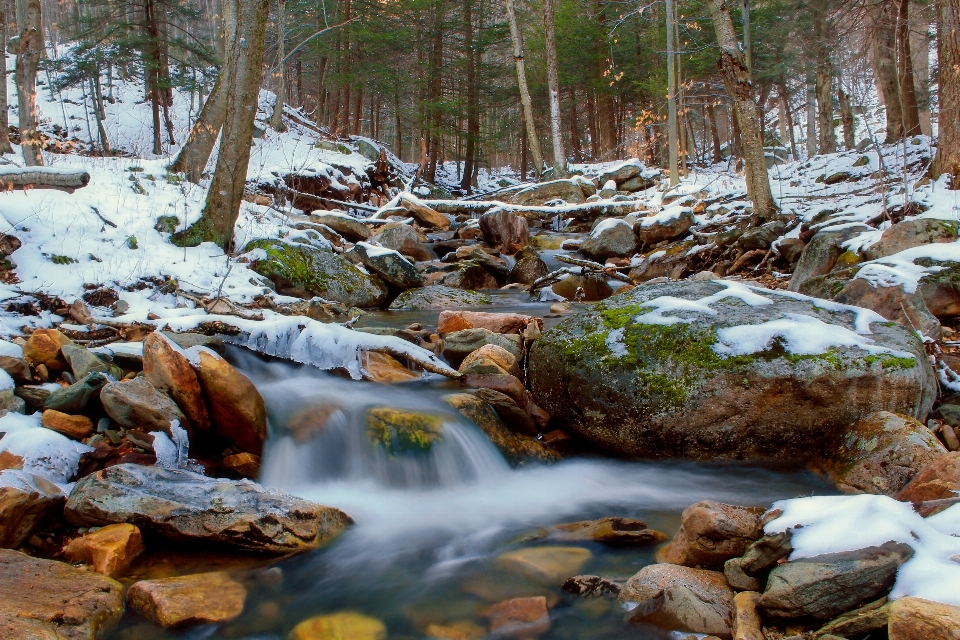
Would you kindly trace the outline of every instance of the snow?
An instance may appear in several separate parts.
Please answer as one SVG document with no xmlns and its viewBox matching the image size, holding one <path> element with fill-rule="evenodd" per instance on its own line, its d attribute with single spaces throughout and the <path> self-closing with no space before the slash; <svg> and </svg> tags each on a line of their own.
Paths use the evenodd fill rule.
<svg viewBox="0 0 960 640">
<path fill-rule="evenodd" d="M 397 251 L 385 248 L 380 246 L 365 242 L 358 242 L 357 245 L 363 247 L 370 258 L 375 257 L 393 255 L 397 258 L 413 266 L 408 259 Z"/>
<path fill-rule="evenodd" d="M 76 473 L 81 455 L 94 449 L 53 431 L 40 426 L 39 414 L 24 416 L 9 413 L 0 418 L 0 432 L 7 432 L 0 442 L 0 452 L 7 452 L 23 459 L 23 472 L 40 475 L 62 487 L 66 486 L 70 478 Z"/>
<path fill-rule="evenodd" d="M 632 233 L 632 226 L 622 218 L 607 218 L 600 221 L 593 229 L 590 233 L 590 238 L 597 238 L 604 232 L 613 229 L 618 226 L 626 226 Z"/>
<path fill-rule="evenodd" d="M 691 300 L 669 296 L 662 296 L 642 303 L 644 308 L 652 307 L 652 310 L 636 317 L 634 322 L 647 324 L 670 325 L 680 323 L 693 323 L 697 318 L 688 318 L 664 314 L 679 312 L 690 312 L 711 315 L 716 315 L 716 311 L 709 305 L 734 296 L 750 306 L 760 306 L 772 304 L 771 300 L 754 292 L 766 290 L 751 287 L 735 281 L 721 281 L 725 288 L 709 296 L 696 300 Z"/>
<path fill-rule="evenodd" d="M 939 262 L 951 262 L 960 263 L 960 241 L 949 243 L 939 243 L 927 244 L 905 250 L 895 254 L 865 263 L 854 277 L 865 279 L 876 287 L 901 286 L 907 294 L 916 292 L 920 280 L 923 276 L 940 271 L 947 267 L 934 265 L 927 267 L 916 264 L 916 260 L 924 258 Z"/>
<path fill-rule="evenodd" d="M 652 215 L 645 217 L 639 219 L 641 226 L 645 228 L 670 222 L 679 218 L 684 214 L 692 212 L 691 207 L 673 206 L 670 206 Z"/>
<path fill-rule="evenodd" d="M 925 519 L 919 516 L 909 503 L 900 502 L 885 496 L 864 494 L 853 496 L 810 497 L 775 502 L 772 508 L 783 510 L 782 515 L 765 526 L 765 533 L 770 534 L 791 530 L 793 551 L 788 559 L 810 558 L 827 554 L 851 551 L 898 541 L 914 548 L 913 557 L 901 566 L 890 595 L 891 599 L 914 596 L 960 607 L 960 562 L 951 559 L 960 553 L 960 504 L 952 506 L 943 512 Z"/>
<path fill-rule="evenodd" d="M 0 391 L 6 391 L 14 389 L 16 385 L 14 381 L 10 375 L 4 370 L 0 369 Z"/>
</svg>

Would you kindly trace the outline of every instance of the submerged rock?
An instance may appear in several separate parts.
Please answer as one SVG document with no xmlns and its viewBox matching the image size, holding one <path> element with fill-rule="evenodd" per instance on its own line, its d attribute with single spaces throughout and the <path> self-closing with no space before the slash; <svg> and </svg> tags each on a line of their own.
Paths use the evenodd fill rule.
<svg viewBox="0 0 960 640">
<path fill-rule="evenodd" d="M 371 444 L 382 449 L 392 456 L 410 452 L 425 452 L 430 450 L 436 442 L 442 440 L 444 421 L 443 417 L 429 413 L 389 408 L 372 408 L 366 412 L 366 433 Z"/>
<path fill-rule="evenodd" d="M 142 530 L 156 533 L 176 541 L 201 541 L 254 551 L 274 553 L 290 553 L 317 547 L 328 542 L 353 521 L 342 511 L 266 489 L 248 480 L 213 479 L 193 472 L 125 464 L 108 468 L 79 480 L 64 508 L 67 520 L 76 526 L 100 526 L 117 523 L 133 523 Z"/>
<path fill-rule="evenodd" d="M 441 285 L 430 285 L 423 287 L 407 290 L 400 294 L 390 305 L 390 310 L 443 310 L 452 308 L 489 305 L 492 301 L 488 295 L 472 291 L 467 291 Z"/>
<path fill-rule="evenodd" d="M 311 618 L 296 625 L 290 634 L 290 640 L 385 640 L 387 636 L 387 629 L 382 621 L 355 612 L 345 611 Z"/>
<path fill-rule="evenodd" d="M 499 566 L 516 571 L 544 585 L 559 586 L 569 577 L 578 573 L 581 567 L 592 557 L 592 553 L 587 549 L 580 547 L 548 547 L 530 547 L 504 553 L 496 558 L 496 562 Z"/>
<path fill-rule="evenodd" d="M 556 525 L 549 530 L 549 535 L 552 539 L 575 541 L 589 541 L 598 542 L 612 546 L 648 546 L 657 544 L 667 539 L 666 535 L 658 531 L 647 528 L 644 522 L 630 518 L 612 517 L 605 517 L 595 520 L 585 521 Z"/>
<path fill-rule="evenodd" d="M 529 377 L 536 402 L 573 432 L 603 448 L 622 455 L 799 462 L 807 459 L 839 430 L 879 409 L 920 417 L 929 412 L 935 393 L 935 379 L 922 345 L 914 333 L 883 321 L 871 312 L 811 298 L 751 287 L 732 281 L 685 281 L 639 287 L 592 307 L 544 332 L 534 344 L 529 357 Z"/>
<path fill-rule="evenodd" d="M 245 604 L 247 593 L 243 585 L 234 580 L 226 572 L 209 572 L 176 577 L 139 581 L 132 585 L 127 595 L 127 604 L 130 609 L 164 627 L 171 627 L 193 624 L 223 623 L 237 618 L 242 612 Z"/>
<path fill-rule="evenodd" d="M 550 621 L 546 598 L 542 596 L 535 597 L 516 598 L 496 604 L 485 611 L 484 616 L 489 619 L 491 634 L 495 637 L 501 637 L 523 639 L 534 639 L 548 631 L 550 627 Z"/>
</svg>

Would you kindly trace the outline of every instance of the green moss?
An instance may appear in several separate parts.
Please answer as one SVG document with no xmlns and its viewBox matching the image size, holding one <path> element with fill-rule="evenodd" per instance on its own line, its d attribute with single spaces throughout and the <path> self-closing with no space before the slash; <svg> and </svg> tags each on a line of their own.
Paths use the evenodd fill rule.
<svg viewBox="0 0 960 640">
<path fill-rule="evenodd" d="M 162 216 L 158 218 L 154 228 L 159 232 L 163 232 L 171 234 L 175 233 L 179 224 L 179 219 L 175 216 Z"/>
<path fill-rule="evenodd" d="M 869 366 L 879 362 L 883 369 L 898 370 L 914 368 L 917 364 L 917 359 L 910 357 L 900 357 L 888 353 L 871 355 L 864 358 L 864 362 Z"/>
<path fill-rule="evenodd" d="M 442 439 L 443 418 L 434 414 L 387 408 L 374 408 L 367 412 L 366 430 L 367 436 L 373 446 L 381 448 L 393 456 L 411 452 L 428 452 L 435 443 Z"/>
<path fill-rule="evenodd" d="M 861 261 L 861 257 L 855 251 L 847 250 L 837 258 L 836 268 L 843 269 L 857 264 Z"/>
<path fill-rule="evenodd" d="M 51 256 L 51 261 L 56 264 L 61 265 L 65 265 L 75 263 L 78 261 L 68 256 L 59 255 L 55 254 Z"/>
<path fill-rule="evenodd" d="M 819 354 L 795 354 L 783 351 L 782 356 L 794 364 L 798 364 L 804 361 L 815 361 L 824 362 L 828 364 L 833 368 L 837 370 L 841 369 L 844 365 L 844 361 L 839 351 L 835 349 L 831 349 L 826 352 Z"/>
<path fill-rule="evenodd" d="M 136 236 L 129 236 L 125 241 L 126 245 L 129 249 L 134 250 L 138 249 L 138 242 Z"/>
<path fill-rule="evenodd" d="M 221 246 L 223 239 L 210 220 L 206 215 L 202 215 L 198 221 L 186 229 L 173 234 L 170 239 L 171 243 L 179 247 L 195 247 L 204 242 L 212 242 Z"/>
</svg>

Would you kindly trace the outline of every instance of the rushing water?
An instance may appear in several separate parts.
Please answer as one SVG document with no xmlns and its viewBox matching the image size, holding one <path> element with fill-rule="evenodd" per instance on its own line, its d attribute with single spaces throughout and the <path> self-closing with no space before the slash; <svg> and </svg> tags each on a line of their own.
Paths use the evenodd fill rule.
<svg viewBox="0 0 960 640">
<path fill-rule="evenodd" d="M 287 559 L 252 584 L 244 615 L 231 624 L 166 633 L 128 616 L 113 638 L 244 638 L 258 640 L 284 639 L 296 623 L 311 616 L 346 610 L 361 612 L 385 621 L 391 638 L 425 638 L 428 626 L 468 621 L 484 625 L 483 611 L 496 602 L 513 597 L 543 595 L 551 605 L 551 628 L 541 639 L 608 638 L 676 639 L 666 631 L 624 623 L 624 610 L 611 598 L 577 598 L 561 593 L 558 583 L 537 582 L 495 562 L 501 553 L 529 546 L 571 544 L 543 539 L 543 526 L 605 516 L 635 517 L 671 536 L 677 529 L 680 511 L 698 500 L 713 499 L 739 504 L 768 506 L 775 499 L 828 492 L 829 488 L 807 473 L 780 473 L 751 467 L 578 458 L 551 465 L 511 469 L 481 431 L 447 406 L 439 396 L 450 391 L 449 383 L 428 382 L 391 386 L 357 382 L 286 363 L 268 363 L 248 354 L 232 353 L 232 358 L 257 384 L 266 402 L 273 432 L 265 452 L 261 481 L 266 485 L 345 510 L 357 523 L 327 548 Z M 413 409 L 444 416 L 443 438 L 427 453 L 392 456 L 372 447 L 364 431 L 364 413 L 373 406 Z M 576 571 L 625 579 L 653 560 L 653 549 L 611 548 L 592 543 L 573 543 L 589 549 L 593 556 Z"/>
</svg>

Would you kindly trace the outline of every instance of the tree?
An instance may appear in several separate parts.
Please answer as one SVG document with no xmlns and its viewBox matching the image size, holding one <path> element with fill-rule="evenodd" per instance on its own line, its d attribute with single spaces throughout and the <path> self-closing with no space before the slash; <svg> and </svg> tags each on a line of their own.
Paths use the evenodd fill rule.
<svg viewBox="0 0 960 640">
<path fill-rule="evenodd" d="M 3 82 L 0 82 L 0 153 L 10 153 L 13 151 L 9 136 L 8 105 L 8 101 L 6 75 L 6 57 L 5 55 L 7 46 L 6 33 L 6 11 L 4 5 L 0 5 L 0 52 L 5 53 L 0 59 L 0 69 L 3 73 Z"/>
<path fill-rule="evenodd" d="M 873 55 L 874 71 L 886 111 L 886 144 L 902 138 L 903 134 L 903 117 L 897 66 L 896 49 L 897 6 L 890 0 L 868 0 L 867 13 L 869 20 L 868 27 Z"/>
<path fill-rule="evenodd" d="M 932 177 L 937 178 L 944 174 L 950 174 L 953 178 L 952 188 L 960 188 L 960 0 L 936 0 L 936 14 L 938 37 L 939 74 L 938 78 L 940 107 L 938 148 L 931 170 Z"/>
<path fill-rule="evenodd" d="M 24 9 L 24 22 L 18 45 L 16 68 L 16 77 L 21 135 L 21 144 L 26 166 L 42 166 L 41 139 L 37 127 L 36 96 L 36 82 L 38 68 L 44 46 L 42 33 L 41 10 L 40 0 L 27 0 Z"/>
<path fill-rule="evenodd" d="M 735 33 L 731 16 L 724 0 L 710 0 L 709 9 L 720 49 L 720 57 L 718 64 L 726 90 L 731 100 L 740 129 L 748 195 L 753 202 L 755 215 L 762 221 L 772 219 L 778 211 L 773 199 L 769 183 L 757 109 L 744 57 Z"/>
<path fill-rule="evenodd" d="M 537 136 L 534 120 L 532 103 L 527 84 L 522 42 L 515 13 L 514 0 L 506 0 L 507 12 L 513 46 L 513 55 L 515 62 L 528 142 L 533 158 L 535 171 L 538 176 L 542 173 L 544 165 L 539 140 Z"/>
<path fill-rule="evenodd" d="M 551 129 L 553 148 L 553 164 L 556 174 L 566 170 L 566 159 L 564 151 L 560 108 L 559 89 L 559 79 L 557 63 L 557 54 L 553 0 L 544 0 L 544 20 L 546 45 L 545 50 L 547 62 L 549 97 Z"/>
</svg>

